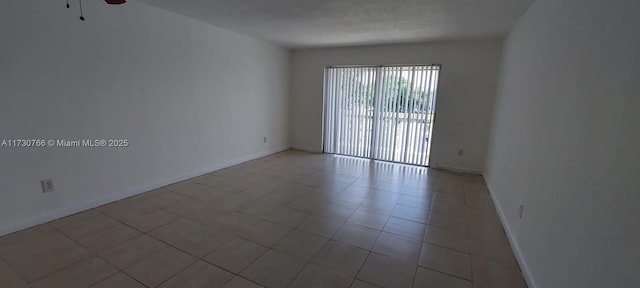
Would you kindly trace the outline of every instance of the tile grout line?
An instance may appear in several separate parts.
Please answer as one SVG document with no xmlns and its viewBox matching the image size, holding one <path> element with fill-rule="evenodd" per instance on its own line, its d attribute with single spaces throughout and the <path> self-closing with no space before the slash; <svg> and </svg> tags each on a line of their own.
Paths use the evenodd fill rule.
<svg viewBox="0 0 640 288">
<path fill-rule="evenodd" d="M 298 271 L 294 277 L 287 283 L 286 287 L 289 287 L 299 276 L 310 263 L 311 265 L 311 262 L 309 261 L 307 261 L 300 271 Z"/>
<path fill-rule="evenodd" d="M 469 215 L 467 209 L 468 209 L 467 202 L 467 184 L 463 181 L 461 180 L 462 189 L 463 189 L 465 212 L 465 218 L 467 229 L 467 234 L 469 238 L 469 245 L 470 243 L 468 258 L 469 256 L 469 267 L 471 274 L 471 282 L 473 283 L 475 282 L 474 278 L 474 272 L 472 258 L 471 243 L 471 237 L 469 229 Z"/>
<path fill-rule="evenodd" d="M 371 173 L 368 174 L 364 172 L 344 174 L 347 178 L 352 176 L 353 180 L 344 182 L 345 181 L 336 181 L 335 177 L 330 175 L 342 175 L 326 168 L 335 161 L 324 160 L 327 158 L 321 158 L 323 164 L 317 165 L 303 165 L 304 161 L 296 159 L 303 159 L 301 158 L 296 158 L 295 161 L 291 160 L 286 162 L 297 167 L 308 167 L 303 174 L 297 174 L 301 177 L 285 180 L 275 179 L 278 181 L 282 181 L 285 183 L 298 185 L 329 191 L 325 193 L 321 195 L 332 195 L 330 199 L 334 200 L 340 195 L 344 195 L 344 191 L 350 187 L 357 186 L 358 181 L 362 179 L 368 179 L 367 175 L 371 175 L 377 170 L 371 170 Z M 170 247 L 193 257 L 197 260 L 187 266 L 183 269 L 174 274 L 159 284 L 160 285 L 174 278 L 185 270 L 196 264 L 199 260 L 229 272 L 235 277 L 239 277 L 255 283 L 253 280 L 241 276 L 240 274 L 271 250 L 279 251 L 267 246 L 265 252 L 257 257 L 236 274 L 203 259 L 220 248 L 219 246 L 201 257 L 196 256 L 156 237 L 151 234 L 159 229 L 172 224 L 183 219 L 194 222 L 205 227 L 209 227 L 204 223 L 190 218 L 192 217 L 185 217 L 165 209 L 169 206 L 178 203 L 187 199 L 192 199 L 198 201 L 203 201 L 195 197 L 191 196 L 169 189 L 167 191 L 180 195 L 186 198 L 176 201 L 174 201 L 170 204 L 161 207 L 157 205 L 151 205 L 156 208 L 151 213 L 160 210 L 165 212 L 174 216 L 175 218 L 168 222 L 155 227 L 147 232 L 144 232 L 135 227 L 124 222 L 114 216 L 112 216 L 101 210 L 94 208 L 100 215 L 104 215 L 113 220 L 142 234 L 132 239 L 135 239 L 141 236 L 147 236 L 168 246 L 153 254 L 153 256 Z M 307 233 L 325 238 L 327 238 L 325 235 L 320 235 L 313 232 L 309 232 L 298 228 L 310 218 L 316 216 L 329 219 L 332 218 L 338 219 L 342 222 L 337 229 L 334 230 L 319 250 L 315 252 L 296 275 L 289 283 L 290 284 L 310 265 L 315 257 L 328 245 L 329 241 L 334 241 L 352 247 L 358 247 L 351 244 L 339 241 L 334 238 L 346 225 L 350 219 L 354 216 L 357 211 L 363 207 L 365 201 L 360 201 L 358 205 L 356 205 L 354 209 L 350 209 L 348 217 L 343 221 L 341 217 L 330 216 L 292 207 L 288 208 L 307 213 L 309 213 L 305 219 L 293 227 L 288 225 L 284 225 L 273 220 L 263 218 L 262 216 L 257 217 L 235 209 L 234 210 L 239 213 L 256 219 L 275 224 L 281 225 L 288 230 L 287 234 L 297 231 Z M 382 231 L 400 237 L 417 241 L 445 249 L 466 254 L 470 256 L 475 255 L 469 251 L 462 251 L 426 242 L 423 235 L 422 240 L 391 232 L 385 231 L 383 230 L 389 223 L 391 217 L 397 217 L 392 215 L 400 203 L 400 201 L 396 201 L 391 210 L 391 214 L 379 213 L 387 216 L 381 229 L 373 229 L 367 226 L 356 224 L 357 226 L 377 231 L 378 234 L 370 249 L 363 250 L 367 252 L 367 256 L 360 266 L 356 274 L 351 282 L 352 286 L 357 280 L 369 283 L 358 278 L 358 275 L 361 273 L 366 261 L 370 259 L 371 254 L 381 255 L 387 257 L 386 255 L 374 252 L 373 250 L 382 236 Z M 94 257 L 102 259 L 102 257 L 97 253 L 102 250 L 107 250 L 132 240 L 131 239 L 109 246 L 109 248 L 101 249 L 90 249 L 72 238 L 61 230 L 52 225 L 52 229 L 60 233 L 73 242 L 91 252 L 87 258 L 75 262 L 35 280 L 33 282 L 37 281 L 59 271 L 64 269 L 81 261 Z M 466 233 L 444 227 L 428 224 L 433 212 L 434 198 L 436 194 L 432 193 L 430 196 L 429 211 L 427 218 L 426 223 L 417 222 L 410 219 L 399 217 L 401 219 L 414 222 L 419 223 L 425 226 L 425 231 L 430 226 L 446 230 L 467 235 L 469 238 L 469 215 L 465 208 Z M 224 175 L 234 175 L 242 173 L 251 173 L 259 176 L 258 170 L 273 167 L 278 167 L 281 165 L 275 164 L 278 159 L 267 159 L 270 161 L 257 162 L 261 168 L 255 169 L 248 165 L 244 166 L 241 164 L 235 166 L 241 166 L 239 170 L 229 170 L 229 174 Z M 464 198 L 464 207 L 467 208 L 468 201 L 466 193 L 467 186 L 463 179 L 459 177 L 456 177 L 456 182 L 460 183 Z M 415 286 L 416 276 L 417 278 L 417 270 L 421 267 L 435 272 L 469 281 L 469 279 L 465 279 L 460 277 L 422 266 L 418 264 L 414 273 L 414 277 L 413 282 Z M 114 228 L 112 227 L 98 231 L 82 237 L 88 237 L 97 234 L 102 233 L 107 230 Z M 266 193 L 258 198 L 259 199 L 265 196 L 272 194 L 279 189 L 273 188 Z M 126 268 L 121 269 L 116 267 L 118 271 L 133 278 L 135 281 L 140 282 L 135 277 L 131 276 L 124 271 Z M 11 265 L 7 261 L 7 265 L 19 275 L 21 279 L 28 283 Z M 416 197 L 416 193 L 406 194 L 404 190 L 398 194 Z M 94 285 L 112 277 L 119 272 L 117 272 L 93 284 Z M 237 233 L 228 233 L 231 235 L 240 239 L 244 239 L 244 238 L 237 235 Z M 216 188 L 202 183 L 192 182 L 196 184 L 212 188 Z M 270 179 L 275 178 L 277 173 L 270 175 L 264 174 Z M 295 199 L 300 199 L 300 197 L 309 196 L 309 193 L 303 193 Z M 472 278 L 471 282 L 473 283 L 473 266 L 470 260 L 470 268 L 472 269 L 471 278 Z M 251 188 L 244 188 L 233 193 L 240 193 Z M 261 247 L 266 247 L 256 243 L 254 241 L 245 239 L 246 240 Z M 318 180 L 323 178 L 326 173 L 330 179 L 324 180 Z M 367 190 L 375 189 L 380 190 L 374 187 L 370 187 L 366 186 Z M 374 197 L 364 196 L 365 199 L 375 199 Z M 176 183 L 187 182 L 191 179 L 187 179 Z M 454 193 L 449 193 L 440 191 L 442 193 L 446 193 L 452 195 L 459 195 Z M 416 188 L 410 188 L 416 190 L 422 190 L 423 188 Z M 317 177 L 316 173 L 325 173 Z M 330 182 L 337 185 L 326 185 Z M 108 205 L 119 201 L 115 201 L 104 205 Z M 204 201 L 208 206 L 211 204 L 207 201 Z M 428 193 L 430 188 L 424 188 Z M 209 172 L 199 176 L 211 174 Z M 283 156 L 284 161 L 289 159 Z M 120 201 L 128 199 L 133 197 L 129 197 L 121 200 Z M 135 264 L 129 265 L 129 267 L 136 265 L 138 262 Z M 330 188 L 333 187 L 339 187 L 338 189 Z M 382 190 L 380 191 L 393 192 L 386 190 Z M 145 202 L 144 198 L 139 201 Z M 350 206 L 351 204 L 345 203 L 345 205 Z M 288 207 L 288 205 L 284 205 L 281 207 Z M 310 159 L 304 158 L 307 162 Z M 218 246 L 224 245 L 227 241 Z M 329 181 L 324 186 L 325 181 Z M 284 171 L 287 169 L 279 169 Z M 227 179 L 235 179 L 232 177 Z M 295 201 L 294 199 L 288 203 Z M 280 207 L 279 203 L 276 207 Z M 211 206 L 217 209 L 215 206 L 211 205 Z M 168 186 L 175 184 L 175 183 L 166 186 Z M 142 285 L 146 286 L 143 282 Z M 379 212 L 371 211 L 377 213 Z M 229 241 L 233 239 L 232 237 Z M 106 262 L 110 264 L 107 260 Z M 504 226 L 503 229 L 504 234 Z"/>
<path fill-rule="evenodd" d="M 363 268 L 366 264 L 372 252 L 370 251 L 368 251 L 367 255 L 361 265 L 357 272 L 355 277 L 353 278 L 364 282 L 367 282 L 363 280 L 358 278 Z M 379 286 L 377 285 L 376 285 L 374 286 Z M 354 281 L 355 283 L 355 280 Z"/>
<path fill-rule="evenodd" d="M 89 259 L 94 258 L 98 258 L 104 261 L 117 270 L 119 269 L 113 266 L 107 261 L 101 257 L 95 252 L 93 250 L 86 247 L 72 238 L 63 231 L 59 230 L 58 228 L 51 224 L 51 228 L 61 234 L 66 238 L 82 248 L 90 252 L 88 257 L 80 259 L 69 264 L 59 269 L 55 270 L 32 281 L 27 283 L 31 286 L 31 284 L 41 280 L 45 278 L 61 271 L 76 264 Z M 114 275 L 119 272 L 115 272 L 107 277 L 105 279 L 110 277 Z M 97 282 L 92 284 L 94 285 L 101 281 L 97 281 Z M 94 216 L 95 218 L 99 216 Z"/>
<path fill-rule="evenodd" d="M 4 258 L 0 255 L 0 260 L 6 264 L 24 283 L 30 286 L 30 282 L 20 273 L 19 272 L 15 267 Z"/>
<path fill-rule="evenodd" d="M 142 231 L 137 228 L 130 225 L 102 211 L 99 210 L 97 211 L 112 219 L 141 233 L 141 235 L 127 241 L 120 243 L 108 248 L 104 249 L 105 251 L 123 244 L 135 239 L 146 236 L 166 244 L 171 247 L 178 249 L 154 237 L 148 234 L 150 232 L 170 224 L 179 220 L 181 217 L 175 219 L 159 226 L 147 232 Z M 145 259 L 141 259 L 131 264 L 127 267 L 121 268 L 112 264 L 107 259 L 102 259 L 117 269 L 122 273 L 133 279 L 135 281 L 146 287 L 150 287 L 144 283 L 140 280 L 126 272 L 126 269 L 132 267 L 148 258 L 156 255 L 167 249 L 169 247 L 165 247 L 147 256 Z M 158 208 L 156 210 L 164 210 L 162 208 Z M 101 259 L 103 258 L 98 255 Z"/>
<path fill-rule="evenodd" d="M 122 269 L 111 263 L 107 260 L 103 258 L 91 249 L 85 246 L 78 242 L 75 243 L 94 253 L 96 257 L 101 259 L 119 271 L 98 282 L 93 284 L 93 286 L 101 282 L 106 280 L 119 272 L 124 274 L 131 278 L 145 287 L 149 287 L 147 285 L 132 275 L 128 274 L 125 270 L 143 261 L 145 259 L 142 259 Z M 104 249 L 105 251 L 109 249 L 113 248 L 130 241 L 138 238 L 142 236 L 147 236 L 152 238 L 158 240 L 147 233 L 142 231 L 137 228 L 130 225 L 100 210 L 96 209 L 97 212 L 107 217 L 124 225 L 133 229 L 142 234 L 139 236 L 129 240 L 112 246 Z M 158 254 L 167 248 L 164 248 L 148 256 L 147 258 Z M 179 219 L 175 219 L 156 228 L 156 229 L 174 222 Z M 64 232 L 60 231 L 62 233 L 68 238 L 75 242 L 76 241 L 72 239 L 67 235 Z M 160 208 L 156 209 L 160 211 Z M 57 230 L 54 226 L 53 228 Z"/>
<path fill-rule="evenodd" d="M 85 259 L 80 260 L 64 267 L 64 268 L 57 270 L 31 282 L 27 282 L 30 284 L 45 278 L 53 274 L 63 270 L 73 265 L 81 262 L 90 258 L 94 256 L 101 259 L 117 270 L 117 272 L 97 282 L 92 284 L 90 287 L 95 285 L 110 278 L 119 273 L 122 273 L 132 278 L 132 279 L 146 287 L 149 287 L 141 282 L 136 278 L 126 273 L 125 269 L 121 269 L 111 263 L 107 260 L 102 258 L 99 254 L 92 249 L 80 243 L 73 239 L 63 231 L 59 230 L 56 226 L 51 225 L 51 228 L 57 231 L 63 235 L 70 240 L 74 242 L 79 246 L 84 248 L 91 252 L 91 256 Z M 94 208 L 89 210 L 95 210 L 100 215 L 87 218 L 94 218 L 102 215 L 120 223 L 135 230 L 143 235 L 147 234 L 139 230 L 135 227 L 133 227 L 107 214 L 100 210 Z M 117 244 L 103 250 L 107 250 L 125 243 L 129 241 L 141 237 L 139 236 Z M 87 237 L 98 233 L 100 232 L 98 232 L 87 235 Z M 163 249 L 149 256 L 154 255 L 165 249 Z M 136 263 L 131 265 L 132 266 L 138 263 L 137 261 Z"/>
<path fill-rule="evenodd" d="M 181 269 L 171 276 L 157 284 L 155 287 L 159 287 L 163 284 L 174 278 L 184 271 L 195 265 L 200 259 L 198 258 L 196 258 L 196 260 L 188 265 L 182 269 Z M 133 276 L 129 275 L 130 276 L 135 279 Z"/>
</svg>

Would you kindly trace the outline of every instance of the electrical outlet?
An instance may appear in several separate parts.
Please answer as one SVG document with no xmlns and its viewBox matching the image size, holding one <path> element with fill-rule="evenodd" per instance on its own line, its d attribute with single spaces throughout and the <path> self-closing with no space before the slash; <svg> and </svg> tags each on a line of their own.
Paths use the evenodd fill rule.
<svg viewBox="0 0 640 288">
<path fill-rule="evenodd" d="M 523 216 L 524 208 L 524 204 L 521 204 L 519 207 L 519 218 L 522 218 Z"/>
<path fill-rule="evenodd" d="M 55 190 L 53 180 L 51 179 L 43 179 L 45 180 L 41 180 L 42 191 L 43 193 L 52 192 Z"/>
<path fill-rule="evenodd" d="M 266 143 L 267 143 L 267 137 L 265 137 L 267 136 L 263 137 L 263 142 Z"/>
</svg>

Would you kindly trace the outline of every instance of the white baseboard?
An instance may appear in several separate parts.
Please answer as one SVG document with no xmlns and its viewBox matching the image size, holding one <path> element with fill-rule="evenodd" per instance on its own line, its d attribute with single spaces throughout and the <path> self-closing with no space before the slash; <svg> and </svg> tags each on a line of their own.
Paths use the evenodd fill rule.
<svg viewBox="0 0 640 288">
<path fill-rule="evenodd" d="M 483 171 L 476 170 L 463 168 L 459 167 L 452 167 L 440 166 L 434 165 L 436 166 L 430 166 L 430 168 L 459 173 L 478 175 L 482 176 L 483 172 Z M 314 149 L 310 149 L 306 147 L 298 146 L 291 146 L 291 149 L 308 152 L 315 153 L 323 153 L 322 151 Z M 385 160 L 381 160 L 379 161 L 383 161 Z M 352 156 L 355 157 L 357 156 Z"/>
<path fill-rule="evenodd" d="M 245 162 L 273 154 L 290 149 L 288 146 L 236 159 L 225 163 L 213 165 L 205 168 L 192 171 L 182 174 L 178 176 L 160 180 L 150 184 L 134 188 L 127 191 L 116 193 L 111 193 L 102 197 L 69 207 L 65 207 L 39 214 L 15 223 L 11 223 L 0 227 L 0 236 L 6 235 L 18 231 L 64 217 L 132 196 L 188 179 Z"/>
<path fill-rule="evenodd" d="M 434 166 L 430 166 L 430 168 L 448 171 L 457 173 L 461 173 L 477 175 L 483 175 L 483 171 L 481 171 L 470 169 L 459 167 L 451 167 L 432 165 Z"/>
<path fill-rule="evenodd" d="M 322 151 L 320 150 L 314 149 L 310 149 L 305 147 L 299 146 L 291 146 L 291 149 L 302 151 L 314 153 L 322 153 Z"/>
<path fill-rule="evenodd" d="M 515 256 L 527 285 L 530 288 L 536 288 L 538 287 L 524 257 L 518 244 L 515 240 L 511 230 L 510 226 L 507 221 L 504 213 L 501 206 L 498 204 L 497 200 L 492 192 L 491 185 L 483 175 L 488 190 L 491 198 L 497 211 L 498 215 L 506 233 L 507 238 L 513 250 Z"/>
</svg>

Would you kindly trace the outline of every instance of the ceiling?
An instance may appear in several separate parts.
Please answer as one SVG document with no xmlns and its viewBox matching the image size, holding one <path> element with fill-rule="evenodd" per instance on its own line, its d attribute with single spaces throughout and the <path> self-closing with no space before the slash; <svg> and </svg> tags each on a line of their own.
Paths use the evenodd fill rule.
<svg viewBox="0 0 640 288">
<path fill-rule="evenodd" d="M 179 0 L 142 0 L 143 2 L 216 25 L 227 29 L 292 48 L 299 48 L 417 42 L 428 41 L 499 37 L 505 34 L 534 0 Z"/>
</svg>

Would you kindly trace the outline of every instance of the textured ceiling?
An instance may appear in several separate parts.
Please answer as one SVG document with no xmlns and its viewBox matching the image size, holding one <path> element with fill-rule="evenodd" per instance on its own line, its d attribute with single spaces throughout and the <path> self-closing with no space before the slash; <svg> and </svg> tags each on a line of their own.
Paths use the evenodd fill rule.
<svg viewBox="0 0 640 288">
<path fill-rule="evenodd" d="M 416 42 L 436 40 L 447 40 L 496 37 L 504 35 L 523 13 L 533 0 L 178 0 L 141 0 L 146 3 L 211 23 L 217 26 L 292 48 Z"/>
</svg>

